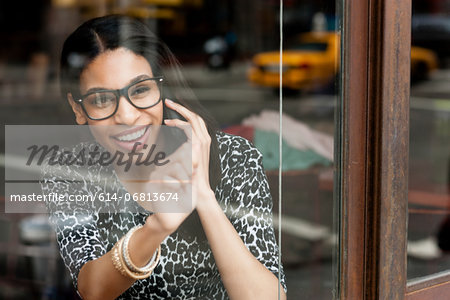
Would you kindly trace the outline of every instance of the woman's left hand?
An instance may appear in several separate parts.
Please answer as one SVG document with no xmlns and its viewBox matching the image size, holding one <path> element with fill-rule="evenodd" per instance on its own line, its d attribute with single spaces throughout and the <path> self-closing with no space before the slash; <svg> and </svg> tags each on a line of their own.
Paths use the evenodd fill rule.
<svg viewBox="0 0 450 300">
<path fill-rule="evenodd" d="M 184 131 L 188 139 L 187 143 L 192 143 L 192 184 L 194 201 L 197 203 L 197 206 L 202 205 L 203 199 L 210 199 L 211 194 L 214 194 L 210 186 L 209 179 L 209 163 L 211 139 L 204 121 L 201 117 L 189 110 L 183 106 L 166 98 L 165 103 L 168 108 L 174 110 L 184 117 L 188 121 L 184 121 L 179 119 L 167 119 L 163 121 L 167 126 L 178 127 Z M 188 129 L 191 127 L 192 131 Z"/>
</svg>

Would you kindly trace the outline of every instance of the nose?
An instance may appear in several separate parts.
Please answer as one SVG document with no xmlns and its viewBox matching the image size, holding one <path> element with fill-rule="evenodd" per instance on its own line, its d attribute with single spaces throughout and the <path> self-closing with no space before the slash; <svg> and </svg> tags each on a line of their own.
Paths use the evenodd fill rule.
<svg viewBox="0 0 450 300">
<path fill-rule="evenodd" d="M 141 113 L 139 109 L 135 107 L 123 96 L 122 95 L 119 99 L 118 109 L 117 110 L 113 117 L 116 123 L 116 124 L 125 125 L 135 125 Z"/>
</svg>

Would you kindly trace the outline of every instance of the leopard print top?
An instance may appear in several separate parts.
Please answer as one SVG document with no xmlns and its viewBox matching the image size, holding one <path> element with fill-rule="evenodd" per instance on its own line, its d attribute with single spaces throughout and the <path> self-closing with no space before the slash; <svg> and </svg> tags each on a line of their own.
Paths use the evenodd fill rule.
<svg viewBox="0 0 450 300">
<path fill-rule="evenodd" d="M 269 270 L 278 277 L 286 291 L 285 277 L 282 266 L 278 267 L 278 247 L 276 243 L 272 221 L 272 201 L 266 177 L 262 165 L 262 154 L 244 138 L 218 132 L 217 137 L 219 146 L 222 177 L 215 191 L 216 198 L 222 208 L 250 252 Z M 137 281 L 118 299 L 229 299 L 214 261 L 213 255 L 195 210 L 176 231 L 162 242 L 160 263 L 149 278 Z M 133 227 L 144 222 L 149 213 L 145 211 L 133 213 L 90 213 L 82 205 L 51 203 L 46 204 L 50 214 L 50 219 L 55 228 L 61 256 L 72 277 L 75 287 L 80 269 L 87 262 L 103 256 L 128 231 Z M 101 179 L 95 185 L 87 182 L 95 182 L 94 178 L 98 173 L 98 167 L 88 170 L 87 176 L 83 175 L 80 184 L 76 187 L 68 180 L 59 180 L 53 165 L 52 169 L 45 169 L 42 184 L 43 193 L 51 193 L 68 194 L 72 191 L 90 193 L 105 189 L 106 183 L 117 193 L 123 193 L 124 189 L 116 177 Z M 58 166 L 58 171 L 77 179 L 78 170 L 72 166 L 68 167 Z"/>
</svg>

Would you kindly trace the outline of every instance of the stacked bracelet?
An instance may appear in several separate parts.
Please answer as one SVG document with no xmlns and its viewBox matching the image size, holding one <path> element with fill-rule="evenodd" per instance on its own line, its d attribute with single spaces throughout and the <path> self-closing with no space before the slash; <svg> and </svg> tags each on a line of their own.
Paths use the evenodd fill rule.
<svg viewBox="0 0 450 300">
<path fill-rule="evenodd" d="M 124 276 L 127 277 L 127 272 L 126 274 L 125 269 L 122 263 L 121 264 L 120 255 L 118 249 L 119 244 L 122 242 L 122 239 L 116 243 L 112 249 L 111 254 L 112 252 L 112 261 L 115 268 L 117 270 Z"/>
<path fill-rule="evenodd" d="M 158 262 L 157 260 L 156 262 L 156 258 L 157 256 L 159 261 L 160 252 L 160 247 L 158 247 L 155 251 L 149 262 L 144 266 L 143 267 L 139 267 L 135 266 L 131 260 L 129 253 L 128 245 L 131 238 L 134 232 L 142 227 L 142 225 L 138 225 L 129 231 L 125 236 L 123 244 L 123 250 L 122 254 L 125 262 L 128 268 L 132 271 L 138 273 L 145 273 L 152 272 L 153 270 L 156 266 Z"/>
<path fill-rule="evenodd" d="M 135 266 L 132 262 L 129 256 L 128 245 L 130 239 L 133 233 L 138 229 L 142 227 L 142 225 L 133 228 L 123 237 L 115 244 L 112 250 L 112 261 L 114 266 L 123 276 L 135 279 L 143 279 L 149 277 L 154 269 L 157 265 L 159 261 L 161 252 L 161 247 L 159 246 L 148 263 L 144 267 L 140 268 Z"/>
</svg>

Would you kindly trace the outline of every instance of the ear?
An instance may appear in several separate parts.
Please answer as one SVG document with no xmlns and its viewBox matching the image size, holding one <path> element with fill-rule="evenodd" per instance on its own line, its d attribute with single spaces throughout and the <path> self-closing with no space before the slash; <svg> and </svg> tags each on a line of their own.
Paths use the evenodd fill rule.
<svg viewBox="0 0 450 300">
<path fill-rule="evenodd" d="M 82 109 L 81 105 L 80 105 L 75 102 L 71 93 L 68 93 L 67 96 L 68 101 L 75 115 L 77 124 L 82 125 L 86 124 L 87 122 L 87 118 L 84 111 Z"/>
</svg>

